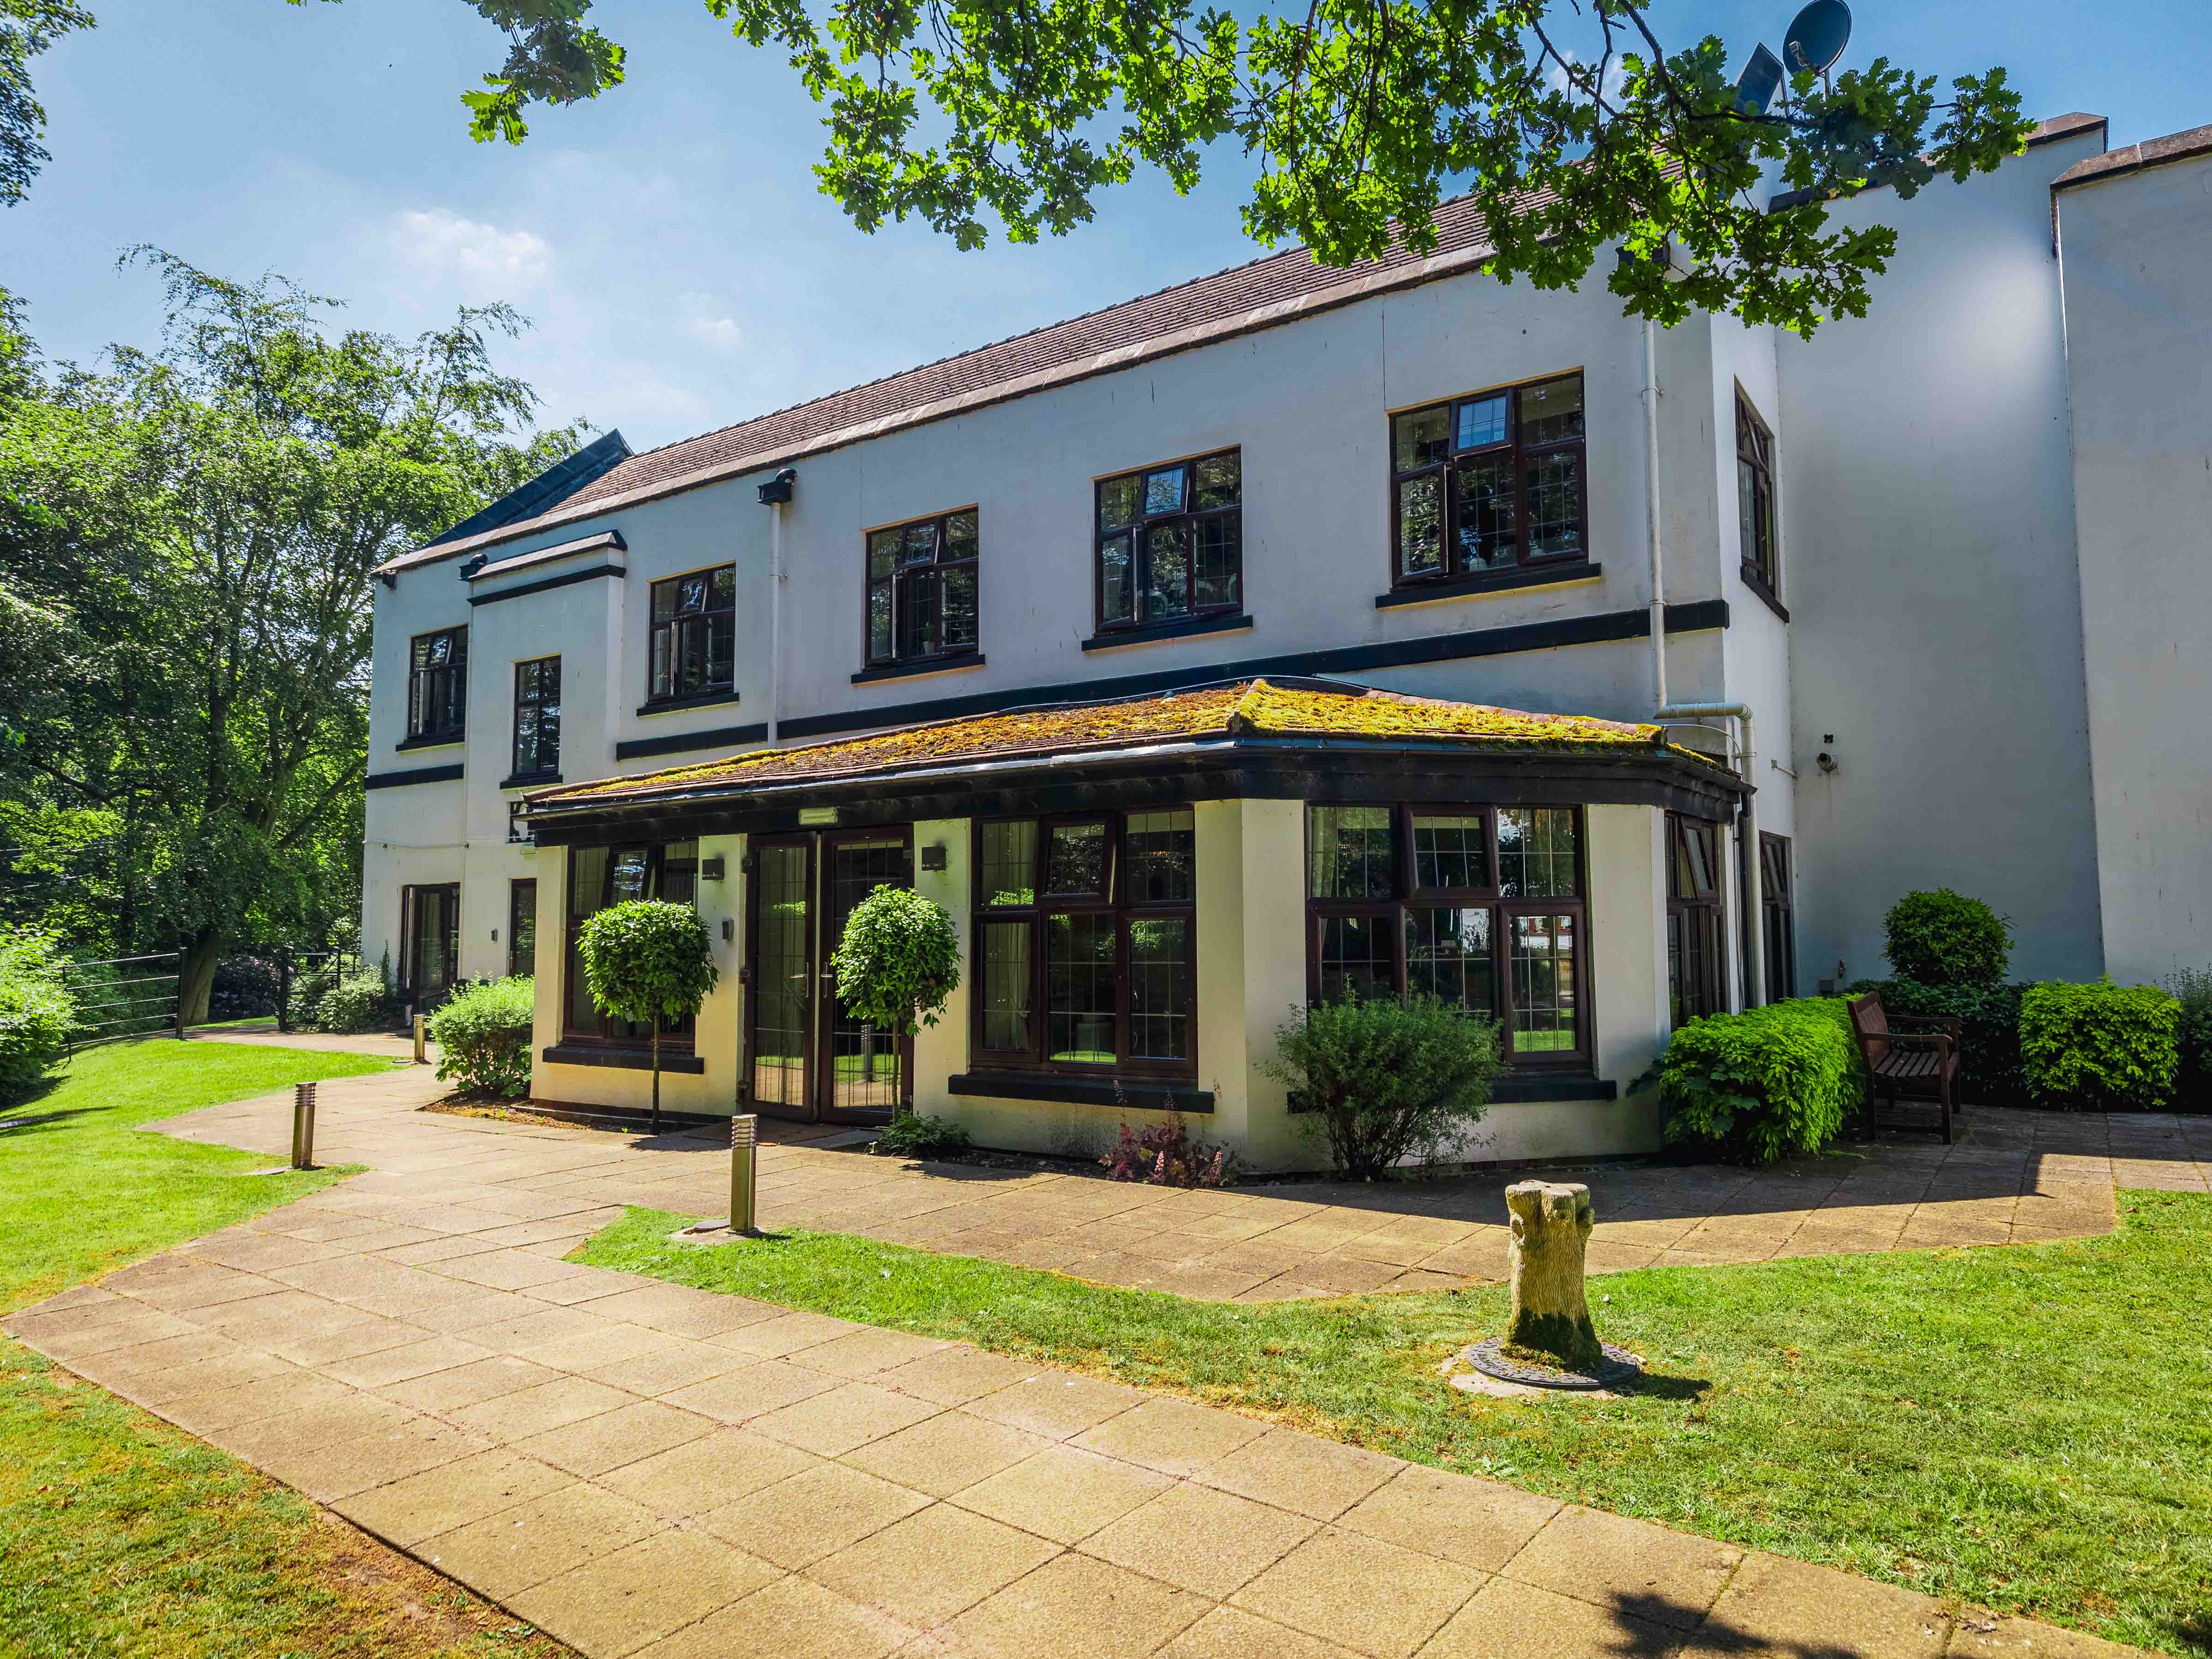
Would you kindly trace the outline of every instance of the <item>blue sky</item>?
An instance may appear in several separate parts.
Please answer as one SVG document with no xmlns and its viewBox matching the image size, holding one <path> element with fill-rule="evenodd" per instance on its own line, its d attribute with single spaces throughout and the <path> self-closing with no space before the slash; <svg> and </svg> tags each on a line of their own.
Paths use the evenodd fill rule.
<svg viewBox="0 0 2212 1659">
<path fill-rule="evenodd" d="M 456 1 L 89 0 L 100 27 L 59 46 L 37 65 L 54 158 L 24 206 L 0 212 L 0 283 L 24 295 L 49 355 L 88 360 L 109 340 L 151 343 L 159 298 L 144 272 L 114 269 L 123 246 L 148 240 L 227 276 L 275 270 L 350 302 L 351 319 L 408 333 L 444 319 L 459 302 L 511 299 L 538 324 L 503 359 L 544 393 L 547 416 L 620 427 L 635 447 L 666 442 L 1255 257 L 1237 220 L 1248 171 L 1224 151 L 1206 187 L 1186 200 L 1152 177 L 1103 198 L 1097 222 L 1066 239 L 963 254 L 918 225 L 862 236 L 813 185 L 819 115 L 779 59 L 738 43 L 693 0 L 600 0 L 594 15 L 630 50 L 629 84 L 589 106 L 538 112 L 523 148 L 470 142 L 457 94 L 500 56 L 498 35 Z M 1849 64 L 1882 54 L 1945 76 L 2002 63 L 2037 116 L 2083 108 L 2108 115 L 2117 145 L 2212 121 L 2212 9 L 2198 0 L 2111 0 L 2093 9 L 2061 0 L 1860 0 Z M 1669 40 L 1717 32 L 1739 64 L 1759 37 L 1778 46 L 1790 1 L 1663 0 L 1654 17 Z"/>
</svg>

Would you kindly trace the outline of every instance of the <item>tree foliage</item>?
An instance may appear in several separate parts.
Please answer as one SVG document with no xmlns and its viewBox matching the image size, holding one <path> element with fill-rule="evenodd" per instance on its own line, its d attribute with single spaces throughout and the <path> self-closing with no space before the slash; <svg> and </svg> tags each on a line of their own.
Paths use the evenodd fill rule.
<svg viewBox="0 0 2212 1659">
<path fill-rule="evenodd" d="M 157 349 L 116 346 L 95 368 L 46 368 L 19 342 L 0 392 L 0 841 L 12 849 L 0 909 L 65 928 L 78 950 L 99 955 L 185 947 L 185 1012 L 201 1018 L 216 959 L 239 944 L 314 943 L 357 906 L 371 624 L 370 572 L 573 450 L 576 429 L 531 434 L 535 393 L 492 365 L 492 345 L 524 325 L 507 307 L 462 311 L 451 325 L 409 342 L 364 331 L 325 331 L 325 301 L 273 275 L 247 285 L 216 277 L 156 250 L 131 252 L 165 283 L 168 321 Z"/>
<path fill-rule="evenodd" d="M 1349 993 L 1343 999 L 1297 1010 L 1277 1033 L 1278 1052 L 1261 1069 L 1285 1085 L 1308 1137 L 1325 1141 L 1334 1167 L 1365 1181 L 1384 1176 L 1403 1161 L 1432 1162 L 1450 1152 L 1462 1150 L 1486 1110 L 1492 1083 L 1503 1064 L 1497 1027 L 1431 995 L 1363 1000 Z"/>
<path fill-rule="evenodd" d="M 2020 151 L 2029 128 L 2002 68 L 1940 81 L 1882 58 L 1827 78 L 1797 74 L 1780 106 L 1760 116 L 1736 110 L 1728 49 L 1712 35 L 1669 50 L 1653 25 L 1656 0 L 1337 0 L 1239 13 L 1191 0 L 1037 0 L 1017 6 L 988 0 L 704 0 L 708 10 L 753 46 L 780 53 L 826 113 L 820 184 L 863 230 L 917 216 L 965 247 L 982 246 L 994 219 L 1015 242 L 1066 233 L 1093 217 L 1097 196 L 1150 166 L 1186 194 L 1229 151 L 1256 171 L 1243 223 L 1265 244 L 1296 237 L 1330 265 L 1437 243 L 1436 210 L 1449 193 L 1470 191 L 1493 244 L 1492 274 L 1549 289 L 1578 283 L 1616 244 L 1648 257 L 1672 240 L 1692 267 L 1643 256 L 1620 262 L 1606 278 L 1629 311 L 1671 324 L 1701 308 L 1809 332 L 1824 318 L 1865 313 L 1868 276 L 1881 271 L 1896 242 L 1890 228 L 1832 226 L 1826 203 L 1877 185 L 1908 198 L 1941 174 L 1961 180 Z M 510 56 L 485 93 L 465 94 L 475 136 L 523 139 L 526 106 L 592 96 L 623 78 L 622 51 L 585 23 L 590 0 L 464 0 L 509 33 Z M 1801 199 L 1770 211 L 1774 180 Z"/>
<path fill-rule="evenodd" d="M 2008 967 L 2012 937 L 2005 920 L 1985 903 L 1945 888 L 1910 892 L 1893 905 L 1885 916 L 1885 954 L 1899 976 L 1929 986 L 1987 986 L 2001 982 Z"/>
<path fill-rule="evenodd" d="M 13 205 L 24 198 L 31 181 L 52 156 L 42 144 L 46 113 L 36 97 L 30 74 L 31 62 L 67 33 L 94 27 L 93 15 L 70 0 L 0 0 L 0 204 Z"/>
<path fill-rule="evenodd" d="M 879 884 L 852 908 L 832 958 L 839 997 L 855 1018 L 885 1030 L 911 1036 L 923 1024 L 934 1026 L 960 978 L 958 936 L 950 917 L 938 906 L 913 890 Z"/>
<path fill-rule="evenodd" d="M 657 899 L 623 902 L 595 913 L 586 923 L 578 939 L 588 992 L 602 1013 L 648 1027 L 652 1075 L 652 1112 L 656 1130 L 659 1119 L 660 1036 L 664 1024 L 695 1017 L 719 979 L 708 928 L 690 907 Z"/>
</svg>

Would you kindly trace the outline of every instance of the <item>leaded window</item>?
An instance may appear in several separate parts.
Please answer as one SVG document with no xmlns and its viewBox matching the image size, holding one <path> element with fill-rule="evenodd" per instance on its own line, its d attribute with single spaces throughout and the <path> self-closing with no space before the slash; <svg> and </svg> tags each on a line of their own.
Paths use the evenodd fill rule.
<svg viewBox="0 0 2212 1659">
<path fill-rule="evenodd" d="M 1569 807 L 1316 804 L 1307 809 L 1309 994 L 1315 1001 L 1426 994 L 1499 1024 L 1508 1060 L 1525 1066 L 1587 1061 L 1590 1048 L 1586 1002 L 1585 904 L 1578 809 Z"/>
<path fill-rule="evenodd" d="M 697 842 L 688 841 L 570 848 L 565 933 L 564 1040 L 603 1042 L 612 1046 L 646 1047 L 651 1031 L 643 1023 L 623 1021 L 601 1013 L 592 999 L 581 960 L 580 937 L 584 924 L 597 912 L 629 901 L 653 899 L 688 905 L 696 904 L 698 863 Z M 696 1021 L 687 1018 L 662 1024 L 663 1045 L 690 1046 Z"/>
<path fill-rule="evenodd" d="M 978 512 L 974 507 L 872 532 L 866 537 L 866 662 L 869 666 L 884 666 L 973 653 L 978 644 Z"/>
<path fill-rule="evenodd" d="M 648 702 L 679 701 L 731 690 L 734 684 L 735 582 L 733 564 L 696 571 L 651 584 Z"/>
<path fill-rule="evenodd" d="M 1579 373 L 1495 390 L 1398 414 L 1392 420 L 1394 586 L 1452 580 L 1527 565 L 1586 561 L 1583 378 Z"/>
<path fill-rule="evenodd" d="M 1670 812 L 1666 820 L 1668 898 L 1667 939 L 1670 1024 L 1677 1028 L 1694 1018 L 1726 1012 L 1721 830 L 1717 823 Z"/>
<path fill-rule="evenodd" d="M 1780 590 L 1776 539 L 1772 434 L 1747 398 L 1739 390 L 1735 404 L 1741 573 L 1746 580 L 1756 584 L 1778 600 Z"/>
<path fill-rule="evenodd" d="M 465 733 L 468 629 L 465 626 L 413 637 L 410 644 L 407 738 L 410 742 L 429 744 L 462 741 Z"/>
<path fill-rule="evenodd" d="M 1237 611 L 1242 606 L 1241 453 L 1233 449 L 1194 459 L 1174 462 L 1101 480 L 1096 487 L 1096 592 L 1097 624 L 1101 631 L 1139 629 Z"/>
<path fill-rule="evenodd" d="M 1037 1069 L 1078 1075 L 1115 1072 L 1186 1078 L 1195 1076 L 1194 817 L 1189 807 L 1148 811 L 981 822 L 975 828 L 977 994 L 973 1041 L 977 1066 Z"/>
<path fill-rule="evenodd" d="M 519 662 L 515 665 L 514 723 L 511 775 L 524 779 L 552 775 L 559 770 L 562 714 L 562 659 L 558 655 Z"/>
</svg>

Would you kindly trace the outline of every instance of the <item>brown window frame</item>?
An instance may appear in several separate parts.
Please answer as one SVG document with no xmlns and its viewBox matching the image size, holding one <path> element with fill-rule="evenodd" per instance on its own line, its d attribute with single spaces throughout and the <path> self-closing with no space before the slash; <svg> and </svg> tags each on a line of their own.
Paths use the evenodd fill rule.
<svg viewBox="0 0 2212 1659">
<path fill-rule="evenodd" d="M 1668 994 L 1670 1029 L 1677 1029 L 1689 1020 L 1728 1012 L 1725 906 L 1725 825 L 1672 811 L 1665 815 Z M 1695 880 L 1696 848 L 1702 848 L 1708 861 L 1709 888 L 1699 891 Z"/>
<path fill-rule="evenodd" d="M 445 969 L 444 994 L 449 995 L 459 984 L 459 884 L 456 882 L 407 884 L 401 890 L 400 954 L 398 986 L 404 1001 L 411 1006 L 418 1005 L 422 990 L 416 980 L 423 893 L 435 892 L 446 895 L 446 917 L 441 953 Z"/>
<path fill-rule="evenodd" d="M 537 881 L 536 878 L 510 879 L 507 944 L 507 976 L 534 976 L 537 915 Z M 528 948 L 526 952 L 522 938 L 526 920 L 530 935 Z M 524 900 L 526 893 L 528 901 L 526 908 Z"/>
<path fill-rule="evenodd" d="M 1589 562 L 1587 381 L 1583 370 L 1577 369 L 1485 389 L 1394 412 L 1390 415 L 1386 461 L 1389 467 L 1390 586 L 1395 590 L 1415 589 L 1437 583 L 1454 583 L 1528 568 L 1559 568 Z M 1515 518 L 1514 557 L 1507 562 L 1469 563 L 1462 544 L 1457 474 L 1465 465 L 1508 457 Z M 1562 551 L 1532 556 L 1526 549 L 1534 485 L 1528 475 L 1531 461 L 1570 455 L 1573 456 L 1577 546 Z M 1438 479 L 1440 562 L 1435 569 L 1408 572 L 1405 567 L 1403 508 L 1407 485 L 1429 477 Z M 1528 392 L 1571 380 L 1577 385 L 1581 417 L 1574 435 L 1537 444 L 1525 441 L 1520 416 L 1521 397 Z M 1446 433 L 1443 453 L 1417 465 L 1401 466 L 1398 445 L 1402 424 L 1443 410 Z M 1461 445 L 1461 412 L 1465 407 L 1502 398 L 1506 401 L 1504 438 Z"/>
<path fill-rule="evenodd" d="M 863 667 L 872 668 L 964 659 L 975 655 L 980 648 L 980 507 L 972 504 L 932 515 L 878 527 L 863 533 Z M 964 571 L 971 582 L 971 638 L 927 650 L 908 648 L 904 636 L 909 593 L 916 589 L 933 589 L 939 634 L 943 634 L 945 613 L 944 594 L 951 579 Z M 903 562 L 895 556 L 889 573 L 879 577 L 875 569 L 876 543 L 881 537 L 905 540 L 923 529 L 931 532 L 931 556 Z M 946 559 L 954 521 L 965 518 L 969 523 L 970 552 L 963 558 Z M 876 594 L 885 592 L 890 647 L 886 653 L 876 649 Z"/>
<path fill-rule="evenodd" d="M 466 724 L 468 626 L 462 625 L 416 635 L 410 639 L 406 742 L 428 745 L 465 741 Z M 433 665 L 424 660 L 435 641 L 448 641 L 451 646 L 446 662 Z"/>
<path fill-rule="evenodd" d="M 1110 811 L 992 817 L 970 821 L 975 966 L 969 1039 L 972 1064 L 979 1070 L 1096 1079 L 1110 1077 L 1195 1082 L 1199 1072 L 1196 829 L 1194 808 L 1185 805 Z M 1048 918 L 1060 915 L 1110 917 L 1115 929 L 1115 1055 L 1109 1062 L 1054 1060 L 1048 1053 Z M 1147 920 L 1181 920 L 1185 930 L 1181 994 L 1188 1053 L 1181 1060 L 1132 1055 L 1133 1031 L 1131 927 Z M 1024 1047 L 1018 1050 L 987 1048 L 982 929 L 994 924 L 1027 925 L 1029 942 L 1030 983 Z M 1192 813 L 1192 876 L 1188 897 L 1155 902 L 1134 898 L 1127 890 L 1129 820 L 1164 812 Z M 993 905 L 983 890 L 982 839 L 988 826 L 1024 823 L 1036 825 L 1030 904 Z M 1043 889 L 1054 829 L 1103 823 L 1108 842 L 1103 886 L 1087 894 L 1052 894 Z"/>
<path fill-rule="evenodd" d="M 1796 995 L 1795 966 L 1794 883 L 1791 842 L 1786 837 L 1762 830 L 1759 836 L 1761 861 L 1761 902 L 1768 1001 L 1784 1000 Z"/>
<path fill-rule="evenodd" d="M 695 700 L 712 700 L 733 690 L 735 683 L 735 562 L 726 562 L 659 579 L 648 584 L 646 706 L 679 705 Z M 679 611 L 672 605 L 671 615 L 664 619 L 658 615 L 663 592 L 674 591 L 681 602 L 681 584 L 704 578 L 706 602 L 696 611 Z M 679 685 L 676 672 L 693 636 L 705 678 L 696 685 Z M 726 619 L 726 674 L 717 679 L 713 674 L 713 650 L 717 623 Z M 726 571 L 729 577 L 729 602 L 726 605 L 714 603 L 715 579 Z M 658 690 L 664 660 L 667 672 L 667 690 Z"/>
<path fill-rule="evenodd" d="M 654 842 L 634 841 L 569 848 L 562 901 L 563 979 L 561 999 L 562 1043 L 641 1049 L 649 1047 L 650 1034 L 642 1029 L 609 1030 L 613 1022 L 592 1007 L 586 1024 L 580 1023 L 575 1003 L 584 982 L 580 945 L 581 926 L 590 916 L 612 905 L 617 861 L 623 854 L 641 854 L 645 860 L 641 896 L 696 905 L 699 857 L 696 840 Z M 579 855 L 594 852 L 605 852 L 597 902 L 588 909 L 579 909 L 576 890 Z M 693 1043 L 696 1021 L 690 1018 L 663 1026 L 661 1049 L 689 1052 Z M 671 893 L 672 878 L 687 884 L 690 890 L 678 898 Z M 689 857 L 671 855 L 671 848 L 690 847 Z"/>
<path fill-rule="evenodd" d="M 1243 573 L 1243 473 L 1241 446 L 1233 446 L 1118 471 L 1094 479 L 1093 532 L 1094 618 L 1097 635 L 1143 634 L 1218 617 L 1242 614 L 1247 598 Z M 1150 614 L 1150 543 L 1155 529 L 1180 523 L 1186 526 L 1184 609 L 1161 617 Z M 1234 520 L 1237 544 L 1231 570 L 1231 598 L 1201 605 L 1198 602 L 1197 538 L 1201 523 Z M 1130 538 L 1129 562 L 1130 604 L 1127 617 L 1108 617 L 1106 544 L 1124 534 Z M 1198 468 L 1224 458 L 1234 458 L 1237 468 L 1236 501 L 1202 508 L 1194 505 Z M 1176 509 L 1156 513 L 1142 510 L 1150 478 L 1178 468 L 1183 475 Z M 1125 522 L 1109 526 L 1106 522 L 1106 493 L 1109 487 L 1135 479 L 1140 511 Z"/>
<path fill-rule="evenodd" d="M 1781 602 L 1773 470 L 1774 441 L 1771 431 L 1740 386 L 1735 392 L 1735 413 L 1741 570 L 1742 579 L 1777 604 Z"/>
<path fill-rule="evenodd" d="M 1389 801 L 1316 797 L 1304 802 L 1302 889 L 1305 896 L 1308 999 L 1314 1005 L 1323 1000 L 1322 943 L 1328 922 L 1346 916 L 1386 920 L 1393 994 L 1405 997 L 1412 980 L 1408 941 L 1415 912 L 1425 908 L 1486 909 L 1490 913 L 1491 1018 L 1499 1027 L 1504 1057 L 1514 1072 L 1523 1074 L 1559 1070 L 1588 1071 L 1594 1064 L 1593 952 L 1589 928 L 1589 868 L 1586 815 L 1580 805 L 1514 802 Z M 1511 941 L 1516 921 L 1530 915 L 1571 915 L 1576 933 L 1573 986 L 1577 1042 L 1571 1049 L 1540 1048 L 1521 1053 L 1515 1040 Z M 1390 895 L 1351 898 L 1316 897 L 1313 889 L 1316 809 L 1363 807 L 1390 812 L 1389 844 L 1393 854 Z M 1572 815 L 1575 842 L 1574 896 L 1514 896 L 1504 892 L 1498 824 L 1500 812 L 1564 810 Z M 1415 818 L 1473 816 L 1482 818 L 1486 883 L 1474 885 L 1420 886 Z"/>
<path fill-rule="evenodd" d="M 558 653 L 515 662 L 510 776 L 516 779 L 551 778 L 559 773 L 562 709 L 562 659 Z M 523 714 L 526 708 L 534 712 L 526 757 Z M 545 686 L 549 665 L 551 684 L 550 696 Z M 549 755 L 547 714 L 551 717 Z"/>
</svg>

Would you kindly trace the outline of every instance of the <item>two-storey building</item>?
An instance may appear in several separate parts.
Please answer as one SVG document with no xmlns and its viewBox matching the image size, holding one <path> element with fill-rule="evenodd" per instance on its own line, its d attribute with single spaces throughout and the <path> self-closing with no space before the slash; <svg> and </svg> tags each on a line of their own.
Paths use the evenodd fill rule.
<svg viewBox="0 0 2212 1659">
<path fill-rule="evenodd" d="M 691 1029 L 669 1034 L 672 1108 L 870 1121 L 903 1100 L 963 1120 L 983 1143 L 1072 1152 L 1165 1109 L 1211 1115 L 1206 1135 L 1271 1168 L 1306 1158 L 1266 1060 L 1291 1006 L 1344 988 L 1433 990 L 1498 1019 L 1511 1060 L 1476 1158 L 1638 1151 L 1656 1142 L 1656 1109 L 1627 1088 L 1681 1018 L 1878 973 L 1881 913 L 1910 888 L 1952 884 L 2010 917 L 2022 975 L 2144 977 L 2206 960 L 2208 767 L 2191 719 L 2204 700 L 2212 310 L 2203 285 L 2212 130 L 2108 155 L 2101 118 L 2067 116 L 1992 176 L 1835 209 L 1901 234 L 1869 315 L 1799 337 L 1704 314 L 1663 331 L 1625 317 L 1600 283 L 1547 294 L 1491 279 L 1473 214 L 1448 206 L 1435 253 L 1330 270 L 1296 250 L 665 448 L 633 455 L 614 434 L 380 574 L 362 941 L 423 1002 L 462 976 L 535 972 L 538 1097 L 621 1107 L 643 1100 L 642 1034 L 609 1027 L 583 990 L 571 944 L 583 918 L 627 896 L 693 902 L 718 937 L 723 980 Z M 945 1020 L 901 1042 L 843 1015 L 826 963 L 850 904 L 882 881 L 914 884 L 955 917 L 966 971 Z"/>
</svg>

